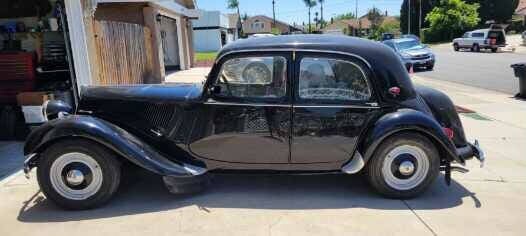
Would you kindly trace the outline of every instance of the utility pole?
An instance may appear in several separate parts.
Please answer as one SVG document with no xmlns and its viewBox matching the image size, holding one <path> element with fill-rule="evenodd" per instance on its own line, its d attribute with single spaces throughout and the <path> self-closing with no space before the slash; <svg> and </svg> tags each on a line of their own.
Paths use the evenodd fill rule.
<svg viewBox="0 0 526 236">
<path fill-rule="evenodd" d="M 356 34 L 353 36 L 359 36 L 359 35 L 361 32 L 361 23 L 358 17 L 358 0 L 355 0 L 355 18 L 358 22 L 359 27 L 358 32 L 356 32 L 356 29 L 353 30 L 357 33 Z"/>
<path fill-rule="evenodd" d="M 419 0 L 420 5 L 419 8 L 420 6 L 419 13 L 419 34 L 421 34 L 422 24 L 422 0 Z"/>
<path fill-rule="evenodd" d="M 273 18 L 274 28 L 276 24 L 276 20 L 275 7 L 275 0 L 272 1 L 273 9 Z"/>
<path fill-rule="evenodd" d="M 411 14 L 410 9 L 411 11 L 411 6 L 410 4 L 411 0 L 408 0 L 408 34 L 411 34 L 411 17 L 410 19 Z"/>
<path fill-rule="evenodd" d="M 321 9 L 320 8 L 321 12 L 321 28 L 324 28 L 324 18 L 323 14 L 324 10 L 323 9 L 324 1 L 320 1 Z"/>
<path fill-rule="evenodd" d="M 358 19 L 358 0 L 355 0 L 355 18 Z"/>
</svg>

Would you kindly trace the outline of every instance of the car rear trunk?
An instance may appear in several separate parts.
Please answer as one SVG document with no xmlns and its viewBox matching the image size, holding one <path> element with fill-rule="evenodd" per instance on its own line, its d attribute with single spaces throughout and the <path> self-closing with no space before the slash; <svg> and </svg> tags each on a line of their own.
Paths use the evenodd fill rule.
<svg viewBox="0 0 526 236">
<path fill-rule="evenodd" d="M 501 30 L 490 30 L 488 34 L 488 38 L 490 45 L 494 45 L 503 46 L 506 44 L 506 39 L 503 31 Z"/>
</svg>

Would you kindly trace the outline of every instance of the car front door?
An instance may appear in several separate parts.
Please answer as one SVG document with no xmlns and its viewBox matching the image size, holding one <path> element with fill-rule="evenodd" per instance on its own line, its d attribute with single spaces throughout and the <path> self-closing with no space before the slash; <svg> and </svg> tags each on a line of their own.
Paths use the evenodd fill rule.
<svg viewBox="0 0 526 236">
<path fill-rule="evenodd" d="M 211 72 L 214 82 L 209 83 L 210 93 L 204 105 L 205 112 L 203 116 L 208 122 L 200 123 L 202 127 L 196 127 L 200 135 L 190 143 L 189 148 L 195 154 L 203 158 L 225 162 L 236 163 L 285 164 L 289 162 L 290 152 L 289 145 L 292 107 L 291 103 L 288 78 L 292 75 L 290 53 L 276 52 L 277 53 L 254 54 L 244 54 L 229 56 L 219 61 L 220 69 L 216 72 Z"/>
<path fill-rule="evenodd" d="M 468 46 L 471 47 L 473 43 L 473 38 L 471 37 L 471 33 L 468 32 L 463 35 L 463 40 L 461 41 L 461 45 L 459 46 L 464 46 L 464 47 Z"/>
<path fill-rule="evenodd" d="M 360 135 L 371 120 L 375 113 L 379 111 L 378 105 L 374 99 L 373 88 L 369 80 L 371 73 L 364 62 L 355 57 L 326 54 L 310 53 L 299 53 L 295 62 L 293 116 L 293 125 L 291 143 L 291 163 L 324 163 L 344 161 L 348 160 L 352 157 Z"/>
</svg>

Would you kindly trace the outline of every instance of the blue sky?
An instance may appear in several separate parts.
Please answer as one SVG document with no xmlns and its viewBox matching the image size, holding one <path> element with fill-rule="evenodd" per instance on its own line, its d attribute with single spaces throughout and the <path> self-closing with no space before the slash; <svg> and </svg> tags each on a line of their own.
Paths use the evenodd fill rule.
<svg viewBox="0 0 526 236">
<path fill-rule="evenodd" d="M 307 23 L 308 19 L 307 10 L 302 0 L 276 0 L 276 15 L 277 19 L 291 24 L 294 23 L 300 24 L 303 22 Z M 389 15 L 399 15 L 401 4 L 403 0 L 358 0 L 358 9 L 359 15 L 365 14 L 368 10 L 374 6 L 383 11 L 387 10 Z M 241 14 L 247 13 L 249 16 L 263 14 L 272 17 L 272 0 L 239 0 Z M 324 8 L 324 16 L 327 20 L 334 16 L 348 12 L 355 12 L 355 0 L 326 0 Z M 225 13 L 235 12 L 226 8 L 227 5 L 226 0 L 197 0 L 198 8 L 205 10 L 218 10 Z M 319 10 L 319 5 L 313 8 L 313 19 L 314 17 L 314 12 Z"/>
</svg>

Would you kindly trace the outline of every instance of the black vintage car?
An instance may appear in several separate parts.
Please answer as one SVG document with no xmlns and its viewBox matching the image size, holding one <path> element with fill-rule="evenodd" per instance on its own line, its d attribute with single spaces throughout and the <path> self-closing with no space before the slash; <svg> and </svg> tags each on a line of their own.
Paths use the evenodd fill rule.
<svg viewBox="0 0 526 236">
<path fill-rule="evenodd" d="M 177 84 L 87 87 L 82 90 L 78 107 L 73 110 L 59 101 L 49 102 L 44 110 L 50 121 L 32 132 L 25 145 L 25 172 L 37 167 L 38 182 L 45 195 L 62 207 L 76 209 L 92 208 L 108 201 L 118 189 L 124 166 L 135 165 L 162 176 L 169 190 L 174 193 L 193 192 L 203 189 L 211 172 L 324 173 L 335 172 L 354 174 L 363 171 L 373 188 L 385 196 L 395 198 L 410 198 L 422 193 L 435 179 L 441 170 L 445 172 L 446 182 L 450 183 L 450 172 L 466 170 L 451 163 L 462 165 L 474 156 L 481 161 L 485 159 L 477 143 L 471 144 L 466 141 L 462 125 L 453 103 L 446 95 L 430 88 L 413 86 L 408 74 L 397 55 L 389 48 L 380 43 L 349 37 L 299 35 L 240 40 L 225 47 L 219 54 L 206 82 L 202 84 Z"/>
</svg>

